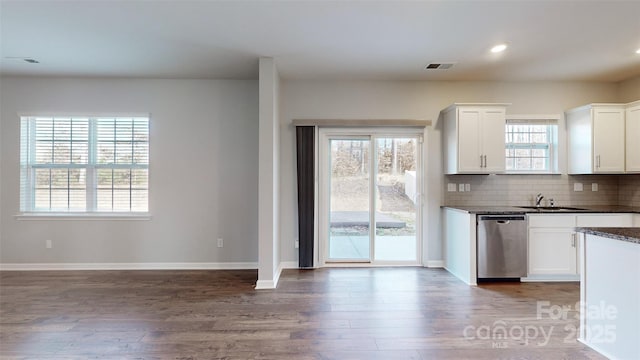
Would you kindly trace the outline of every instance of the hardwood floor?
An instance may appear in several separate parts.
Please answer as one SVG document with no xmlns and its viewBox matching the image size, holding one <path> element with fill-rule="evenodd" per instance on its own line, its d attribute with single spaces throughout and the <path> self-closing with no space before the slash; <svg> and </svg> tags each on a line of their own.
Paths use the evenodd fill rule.
<svg viewBox="0 0 640 360">
<path fill-rule="evenodd" d="M 579 298 L 579 286 L 575 283 L 502 283 L 470 287 L 462 283 L 443 270 L 418 268 L 333 268 L 314 270 L 288 270 L 283 273 L 277 290 L 253 290 L 257 271 L 76 271 L 54 272 L 0 272 L 0 358 L 7 359 L 387 359 L 492 359 L 498 358 L 539 359 L 599 359 L 604 358 L 575 340 L 577 324 L 575 305 Z M 560 308 L 552 306 L 565 306 L 567 319 L 562 318 Z"/>
</svg>

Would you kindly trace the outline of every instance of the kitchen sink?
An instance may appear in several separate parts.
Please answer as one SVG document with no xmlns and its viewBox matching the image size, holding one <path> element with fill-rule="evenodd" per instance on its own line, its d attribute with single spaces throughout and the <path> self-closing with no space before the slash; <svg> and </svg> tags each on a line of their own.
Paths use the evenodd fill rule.
<svg viewBox="0 0 640 360">
<path fill-rule="evenodd" d="M 554 206 L 555 207 L 545 206 L 538 206 L 540 207 L 532 206 L 518 206 L 518 208 L 530 209 L 544 211 L 571 211 L 586 210 L 586 209 L 574 207 Z"/>
</svg>

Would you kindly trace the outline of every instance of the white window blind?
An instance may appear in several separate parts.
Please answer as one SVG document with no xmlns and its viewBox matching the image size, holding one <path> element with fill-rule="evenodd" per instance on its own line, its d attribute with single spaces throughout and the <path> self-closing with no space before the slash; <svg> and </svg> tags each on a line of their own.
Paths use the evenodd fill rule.
<svg viewBox="0 0 640 360">
<path fill-rule="evenodd" d="M 555 162 L 557 138 L 557 120 L 549 119 L 507 119 L 506 126 L 506 168 L 507 172 L 530 172 L 549 173 L 553 171 Z"/>
<path fill-rule="evenodd" d="M 81 117 L 59 116 L 23 116 L 21 122 L 21 212 L 32 212 L 148 212 L 149 122 L 148 117 Z"/>
</svg>

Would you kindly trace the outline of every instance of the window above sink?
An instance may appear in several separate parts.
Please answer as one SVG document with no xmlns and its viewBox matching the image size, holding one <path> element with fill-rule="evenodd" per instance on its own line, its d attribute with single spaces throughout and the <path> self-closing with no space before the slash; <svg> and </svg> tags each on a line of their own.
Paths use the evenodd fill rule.
<svg viewBox="0 0 640 360">
<path fill-rule="evenodd" d="M 552 174 L 558 172 L 558 129 L 559 115 L 507 115 L 505 130 L 505 174 Z"/>
</svg>

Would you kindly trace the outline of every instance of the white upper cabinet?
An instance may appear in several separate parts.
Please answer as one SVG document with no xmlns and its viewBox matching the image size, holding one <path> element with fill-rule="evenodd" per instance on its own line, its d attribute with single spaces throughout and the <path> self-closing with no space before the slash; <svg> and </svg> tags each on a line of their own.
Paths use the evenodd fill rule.
<svg viewBox="0 0 640 360">
<path fill-rule="evenodd" d="M 496 109 L 486 109 L 483 113 L 483 123 L 482 132 L 484 163 L 485 172 L 494 173 L 504 172 L 506 164 L 505 138 L 506 112 L 506 108 L 500 108 Z"/>
<path fill-rule="evenodd" d="M 626 114 L 626 172 L 631 172 L 640 173 L 640 100 L 627 105 Z"/>
<path fill-rule="evenodd" d="M 568 174 L 615 173 L 625 173 L 625 105 L 617 104 L 593 104 L 566 111 L 566 117 L 568 136 Z"/>
<path fill-rule="evenodd" d="M 624 107 L 596 107 L 592 109 L 593 129 L 593 154 L 592 159 L 594 163 L 593 173 L 609 173 L 624 172 L 625 162 L 625 111 Z"/>
<path fill-rule="evenodd" d="M 510 104 L 462 104 L 456 103 L 442 111 L 442 118 L 444 123 L 445 169 L 446 174 L 487 174 L 505 172 L 505 137 L 506 107 Z"/>
</svg>

